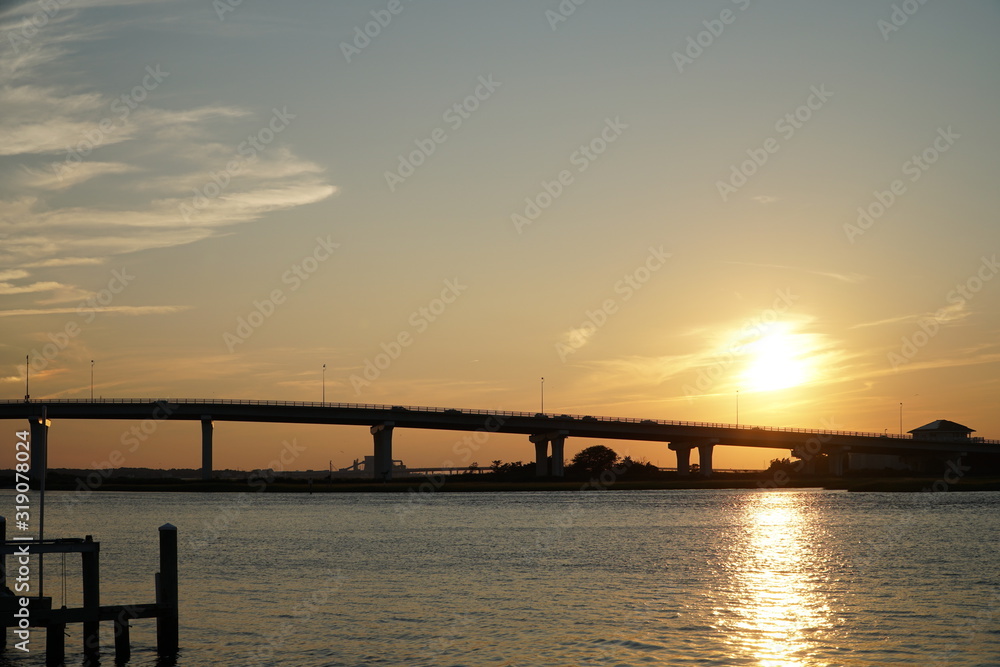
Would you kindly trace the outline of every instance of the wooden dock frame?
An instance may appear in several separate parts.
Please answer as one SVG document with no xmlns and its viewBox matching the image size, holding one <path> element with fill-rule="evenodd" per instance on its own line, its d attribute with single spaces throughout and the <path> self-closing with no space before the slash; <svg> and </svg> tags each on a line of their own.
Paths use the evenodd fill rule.
<svg viewBox="0 0 1000 667">
<path fill-rule="evenodd" d="M 0 588 L 7 585 L 7 556 L 17 553 L 26 545 L 30 554 L 63 553 L 80 553 L 82 558 L 83 607 L 52 609 L 50 597 L 29 597 L 29 627 L 46 627 L 46 666 L 63 665 L 65 658 L 65 629 L 68 624 L 81 623 L 83 627 L 83 650 L 86 657 L 95 661 L 99 658 L 99 624 L 104 620 L 114 622 L 115 660 L 120 663 L 129 660 L 131 654 L 129 624 L 130 619 L 155 618 L 157 625 L 157 652 L 161 655 L 175 655 L 179 647 L 179 620 L 178 603 L 177 528 L 169 523 L 159 527 L 160 570 L 156 575 L 156 603 L 150 604 L 101 606 L 100 601 L 100 573 L 99 562 L 100 544 L 89 535 L 82 539 L 6 540 L 6 519 L 0 516 Z M 4 630 L 0 637 L 0 653 L 7 648 L 7 628 L 18 627 L 19 619 L 14 617 L 20 595 L 0 597 L 0 622 Z"/>
</svg>

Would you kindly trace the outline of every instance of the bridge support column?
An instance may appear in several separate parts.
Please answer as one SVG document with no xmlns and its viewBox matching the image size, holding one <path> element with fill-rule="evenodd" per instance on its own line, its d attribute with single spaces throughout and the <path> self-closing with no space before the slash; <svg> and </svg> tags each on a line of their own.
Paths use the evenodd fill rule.
<svg viewBox="0 0 1000 667">
<path fill-rule="evenodd" d="M 529 436 L 529 440 L 535 445 L 535 460 L 536 464 L 535 473 L 535 477 L 544 477 L 548 475 L 548 440 L 543 436 L 534 436 Z"/>
<path fill-rule="evenodd" d="M 551 469 L 552 476 L 557 477 L 564 477 L 564 447 L 566 435 L 556 435 L 550 439 L 552 452 Z"/>
<path fill-rule="evenodd" d="M 710 477 L 713 471 L 712 460 L 713 451 L 714 447 L 714 443 L 698 444 L 700 473 L 704 477 Z"/>
<path fill-rule="evenodd" d="M 36 484 L 37 489 L 42 488 L 47 470 L 47 434 L 51 421 L 42 416 L 29 418 L 30 442 L 30 458 L 29 477 L 32 483 Z"/>
<path fill-rule="evenodd" d="M 213 433 L 214 427 L 211 415 L 203 415 L 201 419 L 202 449 L 202 479 L 209 482 L 212 478 L 213 472 Z"/>
<path fill-rule="evenodd" d="M 829 475 L 836 477 L 843 477 L 849 468 L 849 456 L 846 450 L 840 447 L 827 450 L 829 465 Z"/>
<path fill-rule="evenodd" d="M 373 479 L 377 480 L 388 481 L 392 479 L 392 433 L 394 426 L 394 422 L 385 422 L 371 427 L 370 431 L 374 438 L 374 464 Z"/>
<path fill-rule="evenodd" d="M 690 472 L 690 455 L 692 447 L 681 445 L 675 445 L 671 443 L 667 447 L 675 452 L 677 459 L 677 471 L 679 476 L 687 476 Z"/>
<path fill-rule="evenodd" d="M 669 449 L 676 452 L 677 458 L 677 471 L 680 476 L 690 475 L 690 451 L 696 447 L 699 451 L 699 471 L 702 476 L 707 477 L 711 476 L 713 471 L 712 457 L 714 446 L 718 444 L 717 440 L 696 439 L 682 442 L 672 442 L 667 445 Z"/>
<path fill-rule="evenodd" d="M 567 430 L 548 433 L 531 435 L 528 439 L 535 445 L 536 477 L 544 477 L 550 475 L 556 477 L 564 477 L 564 449 L 565 441 L 568 434 Z M 548 462 L 549 458 L 548 454 L 550 442 L 552 447 L 551 464 L 551 470 Z"/>
</svg>

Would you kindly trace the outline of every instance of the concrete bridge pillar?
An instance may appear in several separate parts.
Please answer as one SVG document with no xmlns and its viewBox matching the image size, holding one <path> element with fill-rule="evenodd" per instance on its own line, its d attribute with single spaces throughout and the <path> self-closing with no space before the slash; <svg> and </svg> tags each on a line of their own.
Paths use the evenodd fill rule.
<svg viewBox="0 0 1000 667">
<path fill-rule="evenodd" d="M 213 433 L 214 427 L 211 415 L 202 415 L 201 420 L 202 446 L 202 479 L 209 482 L 212 478 L 213 472 Z"/>
<path fill-rule="evenodd" d="M 698 444 L 700 473 L 704 477 L 710 477 L 713 471 L 712 462 L 714 443 Z"/>
<path fill-rule="evenodd" d="M 533 435 L 528 437 L 535 447 L 535 459 L 536 463 L 535 474 L 536 477 L 544 477 L 548 475 L 548 439 L 543 435 Z"/>
<path fill-rule="evenodd" d="M 699 469 L 702 476 L 709 477 L 712 473 L 712 457 L 714 446 L 719 443 L 715 440 L 695 440 L 686 442 L 673 442 L 668 444 L 669 449 L 676 452 L 677 458 L 677 470 L 679 475 L 684 476 L 690 474 L 690 451 L 696 447 L 699 451 Z"/>
<path fill-rule="evenodd" d="M 843 477 L 848 470 L 849 466 L 849 455 L 845 448 L 837 447 L 827 450 L 829 465 L 829 475 L 836 477 Z"/>
<path fill-rule="evenodd" d="M 564 477 L 564 447 L 566 436 L 560 434 L 552 437 L 550 441 L 552 450 L 551 469 L 552 476 L 557 477 Z"/>
<path fill-rule="evenodd" d="M 535 445 L 536 477 L 544 477 L 550 475 L 560 477 L 564 477 L 564 446 L 568 431 L 558 431 L 550 433 L 530 435 L 529 440 Z M 552 446 L 552 458 L 551 471 L 548 462 L 548 452 L 550 442 Z"/>
<path fill-rule="evenodd" d="M 692 447 L 684 445 L 676 445 L 672 443 L 668 445 L 668 449 L 675 451 L 677 458 L 677 471 L 680 476 L 687 476 L 690 472 L 690 455 Z"/>
<path fill-rule="evenodd" d="M 395 422 L 385 422 L 371 427 L 370 431 L 374 438 L 374 464 L 373 479 L 377 480 L 388 481 L 392 479 L 392 433 Z"/>
<path fill-rule="evenodd" d="M 30 458 L 29 477 L 32 483 L 38 484 L 35 488 L 41 488 L 47 469 L 47 434 L 51 421 L 42 416 L 29 418 L 30 442 Z"/>
</svg>

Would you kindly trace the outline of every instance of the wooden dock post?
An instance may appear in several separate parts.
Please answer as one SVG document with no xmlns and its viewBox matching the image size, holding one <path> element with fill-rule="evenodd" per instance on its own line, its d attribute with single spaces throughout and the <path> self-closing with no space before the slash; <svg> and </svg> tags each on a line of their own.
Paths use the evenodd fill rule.
<svg viewBox="0 0 1000 667">
<path fill-rule="evenodd" d="M 177 528 L 168 523 L 160 527 L 160 570 L 158 574 L 157 605 L 162 608 L 157 620 L 157 652 L 162 655 L 176 655 L 179 645 L 178 577 L 178 560 Z"/>
<path fill-rule="evenodd" d="M 0 587 L 6 587 L 6 554 L 0 554 Z M 0 543 L 6 543 L 6 518 L 0 515 Z M 4 653 L 7 646 L 7 628 L 4 626 L 0 642 L 0 653 Z"/>
<path fill-rule="evenodd" d="M 93 543 L 95 547 L 94 550 L 82 552 L 83 606 L 85 617 L 83 624 L 84 655 L 96 662 L 99 656 L 100 648 L 99 644 L 100 592 L 99 543 L 94 543 L 92 536 L 88 534 L 85 538 L 85 543 Z"/>
<path fill-rule="evenodd" d="M 124 617 L 124 614 L 119 614 L 114 620 L 115 663 L 124 663 L 129 661 L 131 657 L 130 640 L 130 632 L 129 619 Z"/>
<path fill-rule="evenodd" d="M 63 665 L 65 661 L 65 624 L 51 624 L 46 629 L 46 636 L 45 663 L 47 667 L 57 667 Z"/>
<path fill-rule="evenodd" d="M 22 541 L 6 541 L 6 520 L 0 515 L 0 585 L 6 582 L 5 557 L 22 552 L 26 547 L 31 555 L 47 553 L 80 553 L 82 557 L 83 603 L 82 607 L 53 609 L 51 597 L 21 595 L 28 598 L 31 611 L 28 627 L 45 627 L 45 667 L 62 667 L 66 656 L 65 638 L 67 624 L 82 624 L 85 664 L 99 664 L 100 648 L 100 623 L 108 621 L 114 622 L 115 660 L 120 664 L 130 660 L 130 619 L 157 618 L 157 651 L 162 655 L 176 655 L 179 647 L 178 563 L 177 529 L 169 523 L 160 527 L 160 572 L 156 573 L 157 603 L 147 604 L 101 606 L 100 601 L 100 544 L 89 535 L 84 538 L 68 538 Z M 0 596 L 0 622 L 2 626 L 0 654 L 6 646 L 7 628 L 19 628 L 20 621 L 15 612 L 19 605 L 17 596 Z"/>
</svg>

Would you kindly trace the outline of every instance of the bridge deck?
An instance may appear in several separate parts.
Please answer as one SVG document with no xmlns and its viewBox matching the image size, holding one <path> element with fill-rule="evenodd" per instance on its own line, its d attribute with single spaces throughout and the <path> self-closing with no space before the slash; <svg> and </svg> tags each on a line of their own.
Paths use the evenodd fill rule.
<svg viewBox="0 0 1000 667">
<path fill-rule="evenodd" d="M 570 437 L 676 442 L 712 441 L 720 445 L 790 449 L 814 439 L 826 445 L 846 445 L 856 452 L 895 453 L 902 451 L 956 451 L 1000 453 L 1000 441 L 977 438 L 947 442 L 917 439 L 909 435 L 838 430 L 586 415 L 576 415 L 497 410 L 443 408 L 422 406 L 236 399 L 159 399 L 117 398 L 113 399 L 74 399 L 0 400 L 0 419 L 25 419 L 39 416 L 43 407 L 50 419 L 134 419 L 225 421 L 324 424 L 372 426 L 390 424 L 398 428 L 411 428 L 510 433 L 531 435 L 558 432 Z"/>
</svg>

